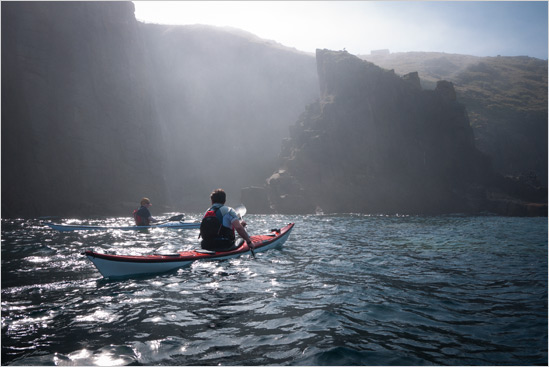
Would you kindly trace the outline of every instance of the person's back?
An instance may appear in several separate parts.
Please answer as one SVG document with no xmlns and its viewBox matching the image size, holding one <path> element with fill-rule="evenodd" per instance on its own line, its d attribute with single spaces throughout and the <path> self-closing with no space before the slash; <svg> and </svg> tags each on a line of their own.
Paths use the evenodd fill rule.
<svg viewBox="0 0 549 367">
<path fill-rule="evenodd" d="M 153 221 L 157 221 L 152 218 L 152 217 L 150 212 L 148 208 L 152 205 L 149 199 L 147 198 L 143 198 L 140 203 L 141 206 L 133 212 L 134 219 L 137 226 L 149 226 L 152 220 Z"/>
<path fill-rule="evenodd" d="M 233 209 L 220 203 L 216 203 L 205 213 L 200 227 L 201 247 L 204 249 L 216 251 L 225 251 L 234 247 L 235 239 L 235 235 L 231 224 L 232 218 L 238 218 Z"/>
<path fill-rule="evenodd" d="M 226 195 L 223 190 L 218 189 L 211 193 L 210 197 L 212 205 L 205 214 L 202 220 L 200 228 L 201 246 L 203 249 L 215 251 L 227 251 L 235 248 L 235 229 L 237 229 L 240 235 L 248 241 L 251 245 L 251 240 L 243 228 L 240 222 L 240 218 L 233 208 L 225 206 Z"/>
</svg>

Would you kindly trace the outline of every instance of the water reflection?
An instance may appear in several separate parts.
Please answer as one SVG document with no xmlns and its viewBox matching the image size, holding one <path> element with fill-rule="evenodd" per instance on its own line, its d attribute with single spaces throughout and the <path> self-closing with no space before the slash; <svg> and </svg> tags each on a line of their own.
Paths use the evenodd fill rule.
<svg viewBox="0 0 549 367">
<path fill-rule="evenodd" d="M 109 365 L 132 364 L 157 365 L 233 365 L 418 364 L 547 364 L 547 221 L 496 218 L 472 218 L 370 217 L 350 215 L 305 217 L 249 216 L 250 230 L 260 232 L 296 220 L 296 229 L 283 248 L 227 261 L 197 263 L 167 274 L 120 280 L 105 280 L 81 254 L 85 248 L 122 253 L 168 252 L 197 247 L 197 231 L 162 230 L 139 233 L 117 231 L 84 233 L 58 233 L 25 221 L 2 222 L 2 362 L 10 365 Z"/>
</svg>

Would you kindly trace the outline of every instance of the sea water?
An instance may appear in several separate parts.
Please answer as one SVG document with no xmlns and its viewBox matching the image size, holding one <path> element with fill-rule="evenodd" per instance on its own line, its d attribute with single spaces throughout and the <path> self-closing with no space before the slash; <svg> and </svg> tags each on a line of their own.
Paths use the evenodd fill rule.
<svg viewBox="0 0 549 367">
<path fill-rule="evenodd" d="M 283 248 L 225 261 L 199 263 L 164 274 L 107 281 L 81 253 L 87 249 L 122 254 L 171 253 L 198 247 L 197 230 L 101 231 L 57 232 L 45 226 L 43 220 L 2 220 L 2 341 L 2 365 L 451 365 L 548 365 L 548 218 L 512 218 L 492 216 L 369 216 L 348 214 L 309 216 L 247 215 L 249 233 L 262 234 L 293 221 L 297 225 Z M 66 223 L 125 225 L 129 218 L 100 218 L 86 221 L 57 220 Z"/>
</svg>

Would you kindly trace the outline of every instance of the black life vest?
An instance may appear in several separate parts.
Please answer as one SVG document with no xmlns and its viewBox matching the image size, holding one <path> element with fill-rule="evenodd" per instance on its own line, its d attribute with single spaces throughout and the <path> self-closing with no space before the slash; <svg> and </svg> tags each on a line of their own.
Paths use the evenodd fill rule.
<svg viewBox="0 0 549 367">
<path fill-rule="evenodd" d="M 222 239 L 234 241 L 235 237 L 234 232 L 231 228 L 223 227 L 223 215 L 221 212 L 221 207 L 212 206 L 206 213 L 201 221 L 199 238 L 201 238 L 206 241 L 217 239 Z"/>
<path fill-rule="evenodd" d="M 147 226 L 149 225 L 148 218 L 144 218 L 138 214 L 139 209 L 135 209 L 133 212 L 133 216 L 136 224 L 138 226 Z"/>
</svg>

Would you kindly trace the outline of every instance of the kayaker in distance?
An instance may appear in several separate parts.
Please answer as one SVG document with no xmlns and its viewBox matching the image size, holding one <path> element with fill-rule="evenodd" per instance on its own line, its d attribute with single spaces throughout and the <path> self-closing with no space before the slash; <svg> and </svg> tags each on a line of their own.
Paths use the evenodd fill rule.
<svg viewBox="0 0 549 367">
<path fill-rule="evenodd" d="M 202 249 L 214 251 L 227 251 L 235 247 L 235 230 L 247 243 L 250 248 L 253 246 L 250 237 L 244 228 L 246 223 L 240 220 L 239 216 L 233 208 L 224 205 L 226 201 L 226 192 L 222 189 L 216 189 L 211 193 L 210 197 L 212 205 L 205 214 L 202 220 L 200 228 L 201 245 Z"/>
<path fill-rule="evenodd" d="M 137 226 L 149 226 L 153 222 L 158 222 L 158 220 L 153 218 L 150 213 L 149 209 L 152 205 L 148 198 L 145 197 L 141 199 L 140 205 L 141 205 L 139 209 L 134 210 L 133 214 L 135 222 Z"/>
</svg>

